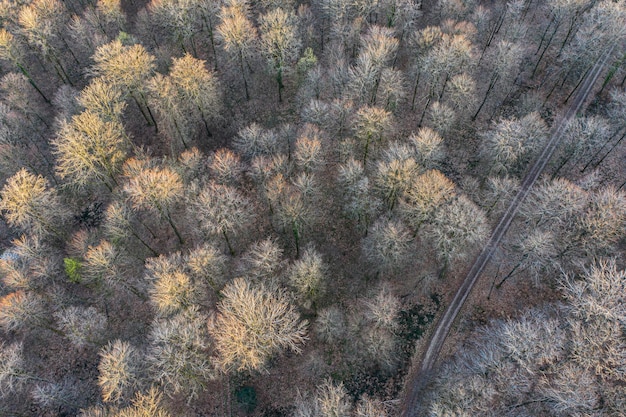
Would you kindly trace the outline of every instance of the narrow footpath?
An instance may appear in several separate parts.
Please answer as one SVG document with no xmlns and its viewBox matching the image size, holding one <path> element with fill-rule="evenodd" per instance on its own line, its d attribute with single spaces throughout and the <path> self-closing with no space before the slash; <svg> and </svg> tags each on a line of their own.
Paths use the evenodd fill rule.
<svg viewBox="0 0 626 417">
<path fill-rule="evenodd" d="M 593 88 L 598 78 L 605 66 L 614 48 L 610 47 L 598 60 L 588 73 L 571 103 L 563 115 L 554 123 L 552 133 L 543 150 L 528 172 L 523 181 L 518 192 L 499 221 L 490 238 L 477 258 L 456 293 L 454 298 L 437 324 L 417 366 L 408 375 L 403 406 L 401 412 L 401 417 L 417 417 L 418 405 L 421 391 L 430 381 L 433 369 L 439 354 L 454 322 L 480 275 L 490 260 L 499 243 L 508 230 L 519 207 L 528 195 L 531 188 L 543 171 L 560 142 L 566 129 L 569 120 L 579 112 Z"/>
</svg>

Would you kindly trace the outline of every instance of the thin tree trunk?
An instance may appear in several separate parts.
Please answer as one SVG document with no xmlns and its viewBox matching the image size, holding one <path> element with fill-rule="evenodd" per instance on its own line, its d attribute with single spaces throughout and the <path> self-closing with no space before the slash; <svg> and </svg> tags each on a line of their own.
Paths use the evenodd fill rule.
<svg viewBox="0 0 626 417">
<path fill-rule="evenodd" d="M 411 110 L 412 112 L 415 108 L 415 101 L 417 93 L 419 83 L 421 74 L 421 71 L 418 71 L 418 72 L 415 83 L 414 85 L 412 98 L 411 103 Z"/>
<path fill-rule="evenodd" d="M 141 244 L 145 247 L 151 252 L 153 256 L 158 256 L 158 252 L 155 250 L 146 242 L 131 228 L 130 231 L 133 236 L 138 240 L 139 240 Z"/>
<path fill-rule="evenodd" d="M 499 75 L 495 74 L 492 78 L 487 90 L 485 96 L 478 109 L 474 116 L 472 117 L 472 121 L 475 121 L 487 100 L 488 97 L 491 91 L 497 82 Z"/>
<path fill-rule="evenodd" d="M 224 237 L 228 247 L 231 256 L 235 256 L 235 252 L 232 246 L 227 234 L 225 230 L 222 230 L 222 233 Z"/>
<path fill-rule="evenodd" d="M 139 92 L 141 98 L 144 104 L 152 122 L 155 127 L 155 131 L 158 132 L 158 125 L 149 106 L 146 98 L 143 93 Z"/>
<path fill-rule="evenodd" d="M 534 78 L 536 72 L 545 54 L 552 42 L 554 36 L 558 28 L 558 25 L 557 25 L 551 35 L 544 49 L 536 63 L 530 78 Z"/>
<path fill-rule="evenodd" d="M 300 236 L 299 231 L 297 226 L 294 221 L 292 224 L 292 230 L 294 237 L 296 248 L 296 259 L 300 259 Z"/>
<path fill-rule="evenodd" d="M 522 258 L 512 269 L 495 287 L 497 288 L 495 289 L 500 289 L 504 282 L 509 279 L 522 264 L 523 260 L 528 256 L 526 255 L 525 254 Z"/>
<path fill-rule="evenodd" d="M 597 168 L 605 159 L 622 141 L 626 136 L 626 131 L 620 138 L 606 153 L 594 166 L 594 168 Z M 580 172 L 584 172 L 584 169 L 583 171 Z"/>
<path fill-rule="evenodd" d="M 572 18 L 568 30 L 568 31 L 564 40 L 561 46 L 557 55 L 557 58 L 561 56 L 561 54 L 567 43 L 573 31 L 576 21 L 578 18 L 580 12 L 578 10 Z"/>
<path fill-rule="evenodd" d="M 138 107 L 142 115 L 148 124 L 148 125 L 152 126 L 152 122 L 148 116 L 145 112 L 141 105 L 137 99 L 134 95 L 135 94 L 131 94 L 132 97 L 134 101 Z"/>
<path fill-rule="evenodd" d="M 418 123 L 418 127 L 422 125 L 425 115 L 432 99 L 433 94 L 432 89 L 430 90 L 428 95 L 426 103 L 422 112 L 420 119 Z"/>
<path fill-rule="evenodd" d="M 282 91 L 284 87 L 283 82 L 283 80 L 282 67 L 278 69 L 277 78 L 279 99 L 279 102 L 282 103 Z"/>
<path fill-rule="evenodd" d="M 47 104 L 50 104 L 51 102 L 40 89 L 34 81 L 23 65 L 19 63 L 16 63 L 16 65 L 23 75 L 27 78 L 29 82 L 33 87 L 37 91 Z"/>
<path fill-rule="evenodd" d="M 58 66 L 58 68 L 61 72 L 63 76 L 62 78 L 61 76 L 62 81 L 65 83 L 69 84 L 70 86 L 74 86 L 63 66 L 59 60 L 54 54 L 52 58 L 55 64 L 56 63 L 55 67 Z M 65 78 L 65 81 L 63 81 L 63 77 Z"/>
<path fill-rule="evenodd" d="M 368 153 L 371 140 L 371 135 L 368 135 L 367 138 L 365 145 L 363 161 L 363 166 L 365 169 Z"/>
<path fill-rule="evenodd" d="M 166 216 L 166 219 L 172 228 L 178 239 L 180 244 L 183 245 L 185 244 L 184 240 L 181 235 L 170 216 L 168 212 Z"/>
<path fill-rule="evenodd" d="M 240 67 L 242 74 L 244 85 L 246 100 L 249 101 L 250 99 L 247 81 L 246 79 L 245 72 L 243 54 L 243 52 L 240 48 L 239 53 L 240 63 Z"/>
<path fill-rule="evenodd" d="M 582 83 L 585 79 L 588 73 L 592 68 L 593 67 L 589 67 L 585 72 L 581 78 L 579 80 L 574 88 L 567 97 L 563 103 L 564 106 L 567 102 L 568 102 L 572 95 L 576 92 L 578 88 Z"/>
</svg>

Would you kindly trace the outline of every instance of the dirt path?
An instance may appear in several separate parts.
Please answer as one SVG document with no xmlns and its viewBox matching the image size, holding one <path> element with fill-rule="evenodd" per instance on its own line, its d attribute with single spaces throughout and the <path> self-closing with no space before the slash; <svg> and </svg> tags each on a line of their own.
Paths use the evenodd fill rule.
<svg viewBox="0 0 626 417">
<path fill-rule="evenodd" d="M 412 373 L 411 382 L 407 384 L 407 390 L 401 415 L 405 417 L 416 417 L 419 403 L 419 393 L 429 382 L 436 361 L 451 327 L 478 278 L 491 258 L 497 246 L 506 233 L 520 205 L 527 196 L 532 186 L 540 176 L 560 142 L 569 120 L 580 110 L 606 63 L 613 50 L 612 46 L 594 65 L 581 85 L 573 101 L 557 123 L 556 127 L 538 158 L 525 177 L 518 192 L 503 215 L 484 248 L 478 256 L 444 314 L 439 321 L 424 352 L 418 367 Z"/>
</svg>

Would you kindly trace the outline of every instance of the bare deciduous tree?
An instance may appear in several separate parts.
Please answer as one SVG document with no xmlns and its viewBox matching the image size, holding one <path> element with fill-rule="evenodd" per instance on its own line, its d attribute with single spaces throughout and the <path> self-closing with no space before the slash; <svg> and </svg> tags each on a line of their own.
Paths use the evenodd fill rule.
<svg viewBox="0 0 626 417">
<path fill-rule="evenodd" d="M 307 339 L 306 334 L 308 324 L 306 320 L 301 320 L 295 308 L 290 304 L 286 295 L 282 290 L 272 290 L 261 284 L 254 285 L 242 278 L 237 278 L 222 291 L 222 300 L 218 306 L 218 314 L 210 330 L 215 340 L 221 366 L 226 370 L 251 371 L 264 370 L 269 359 L 284 349 L 290 349 L 299 352 L 301 344 Z"/>
<path fill-rule="evenodd" d="M 214 122 L 218 120 L 222 105 L 219 82 L 215 73 L 207 69 L 205 61 L 197 59 L 188 54 L 180 58 L 175 58 L 169 75 L 172 81 L 177 88 L 180 96 L 179 100 L 182 108 L 189 112 L 189 117 L 202 120 L 208 136 L 212 136 L 209 126 Z"/>
<path fill-rule="evenodd" d="M 99 351 L 100 361 L 98 367 L 98 384 L 101 390 L 102 400 L 107 403 L 123 404 L 129 400 L 139 386 L 139 379 L 141 372 L 141 359 L 136 348 L 129 343 L 118 339 L 109 343 Z"/>
<path fill-rule="evenodd" d="M 227 6 L 223 6 L 220 13 L 221 17 L 221 24 L 216 28 L 218 37 L 223 41 L 223 47 L 230 57 L 237 65 L 243 80 L 246 99 L 249 100 L 250 96 L 247 74 L 251 71 L 250 60 L 254 57 L 258 37 L 256 28 L 249 19 L 249 5 L 244 1 L 232 1 Z"/>
<path fill-rule="evenodd" d="M 161 256 L 157 258 L 150 258 L 146 260 L 146 267 L 147 271 L 146 278 L 152 284 L 149 289 L 150 299 L 160 316 L 168 317 L 174 314 L 176 314 L 189 308 L 198 302 L 200 297 L 199 290 L 191 278 L 186 272 L 182 263 L 182 259 L 180 253 L 167 256 Z"/>
<path fill-rule="evenodd" d="M 453 183 L 439 171 L 435 170 L 430 170 L 416 177 L 403 194 L 400 199 L 400 214 L 417 233 L 423 223 L 431 220 L 439 207 L 448 202 L 455 196 L 455 187 Z"/>
<path fill-rule="evenodd" d="M 260 21 L 260 35 L 261 52 L 266 56 L 270 73 L 274 76 L 278 86 L 278 92 L 279 102 L 282 102 L 282 92 L 284 88 L 284 77 L 289 71 L 292 64 L 296 59 L 300 48 L 300 41 L 296 31 L 296 19 L 293 13 L 277 8 L 261 16 Z"/>
<path fill-rule="evenodd" d="M 390 272 L 394 272 L 405 266 L 409 259 L 411 243 L 413 239 L 410 232 L 402 222 L 398 220 L 378 219 L 370 228 L 367 236 L 362 243 L 362 250 L 368 262 L 374 266 L 379 271 Z"/>
<path fill-rule="evenodd" d="M 167 393 L 173 394 L 182 393 L 190 401 L 195 398 L 205 389 L 207 381 L 216 377 L 216 370 L 208 354 L 208 350 L 210 346 L 206 325 L 208 318 L 195 307 L 192 307 L 168 319 L 157 320 L 153 323 L 149 338 L 149 343 L 147 359 L 152 369 L 153 378 L 165 387 Z"/>
<path fill-rule="evenodd" d="M 93 73 L 112 85 L 121 88 L 125 95 L 129 95 L 136 103 L 148 123 L 156 124 L 146 97 L 147 82 L 155 70 L 155 58 L 147 52 L 141 44 L 135 44 L 130 46 L 124 45 L 119 38 L 109 43 L 98 47 L 93 57 L 95 64 L 92 69 Z"/>
<path fill-rule="evenodd" d="M 435 213 L 430 231 L 429 231 L 438 255 L 443 264 L 442 274 L 445 273 L 450 261 L 461 260 L 465 259 L 473 249 L 480 246 L 488 236 L 489 230 L 485 216 L 483 211 L 464 195 L 459 195 L 444 209 L 440 209 Z"/>
<path fill-rule="evenodd" d="M 62 228 L 68 217 L 69 213 L 54 189 L 47 186 L 47 181 L 40 175 L 33 175 L 25 169 L 21 169 L 9 179 L 0 192 L 0 210 L 4 211 L 4 216 L 8 223 L 13 227 L 39 235 L 47 235 L 52 234 L 58 237 L 62 237 L 64 233 Z"/>
<path fill-rule="evenodd" d="M 385 110 L 377 107 L 361 107 L 357 113 L 353 125 L 355 136 L 363 147 L 363 165 L 366 165 L 368 157 L 372 150 L 371 148 L 375 146 L 380 146 L 382 142 L 393 127 L 393 119 L 391 114 Z"/>
<path fill-rule="evenodd" d="M 488 174 L 512 171 L 516 173 L 523 170 L 531 157 L 543 144 L 548 133 L 548 129 L 545 123 L 537 112 L 532 112 L 520 119 L 514 118 L 501 120 L 495 124 L 494 128 L 484 134 L 483 153 L 489 161 L 490 166 Z"/>
<path fill-rule="evenodd" d="M 223 236 L 228 246 L 230 252 L 234 255 L 234 251 L 231 240 L 234 238 L 249 225 L 254 217 L 251 202 L 234 187 L 218 184 L 214 182 L 210 182 L 200 193 L 192 205 L 195 215 L 199 222 L 201 228 L 209 234 L 214 236 L 219 235 Z"/>
<path fill-rule="evenodd" d="M 116 86 L 109 84 L 103 78 L 98 77 L 93 79 L 85 88 L 81 90 L 80 94 L 77 99 L 78 103 L 88 111 L 97 115 L 105 121 L 114 122 L 121 122 L 121 117 L 126 107 L 123 97 L 122 91 Z"/>
<path fill-rule="evenodd" d="M 68 180 L 73 185 L 83 188 L 97 180 L 103 184 L 112 192 L 119 184 L 116 178 L 126 158 L 130 144 L 121 123 L 116 120 L 102 120 L 99 115 L 90 111 L 86 111 L 73 117 L 70 123 L 63 122 L 57 137 L 53 141 L 57 158 L 57 170 L 60 177 Z"/>
<path fill-rule="evenodd" d="M 98 311 L 93 307 L 85 307 L 70 306 L 54 313 L 57 323 L 58 330 L 74 345 L 80 348 L 86 345 L 96 345 L 102 341 L 107 322 L 106 316 Z"/>
<path fill-rule="evenodd" d="M 296 260 L 289 270 L 288 277 L 288 281 L 293 287 L 300 298 L 305 302 L 307 306 L 314 306 L 324 294 L 325 290 L 328 271 L 328 267 L 324 262 L 320 253 L 313 247 L 309 246 L 304 251 L 300 259 Z"/>
<path fill-rule="evenodd" d="M 19 290 L 8 294 L 0 298 L 0 325 L 5 331 L 24 330 L 29 330 L 30 328 L 40 326 L 46 322 L 46 311 L 42 299 L 30 291 Z"/>
<path fill-rule="evenodd" d="M 137 209 L 145 209 L 156 213 L 169 224 L 179 240 L 180 244 L 184 243 L 182 236 L 173 221 L 171 213 L 173 207 L 179 201 L 183 194 L 183 184 L 178 174 L 168 167 L 151 166 L 147 163 L 134 158 L 127 160 L 124 166 L 124 171 L 125 175 L 128 179 L 124 187 L 124 191 L 128 196 L 133 206 Z"/>
</svg>

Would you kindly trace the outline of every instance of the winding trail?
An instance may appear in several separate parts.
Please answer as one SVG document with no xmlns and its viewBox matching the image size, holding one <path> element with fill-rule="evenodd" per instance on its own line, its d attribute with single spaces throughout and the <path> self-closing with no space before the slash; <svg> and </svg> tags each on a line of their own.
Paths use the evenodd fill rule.
<svg viewBox="0 0 626 417">
<path fill-rule="evenodd" d="M 450 304 L 445 312 L 438 321 L 437 326 L 432 334 L 427 348 L 422 355 L 419 367 L 410 374 L 401 414 L 402 417 L 417 417 L 420 391 L 429 383 L 433 368 L 447 336 L 456 318 L 477 280 L 492 256 L 499 243 L 506 233 L 520 205 L 528 195 L 531 188 L 543 171 L 561 140 L 568 122 L 582 107 L 604 67 L 614 48 L 614 45 L 602 55 L 588 73 L 573 100 L 566 111 L 554 126 L 556 126 L 540 155 L 525 177 L 518 192 L 499 221 L 490 238 L 474 262 Z"/>
</svg>

